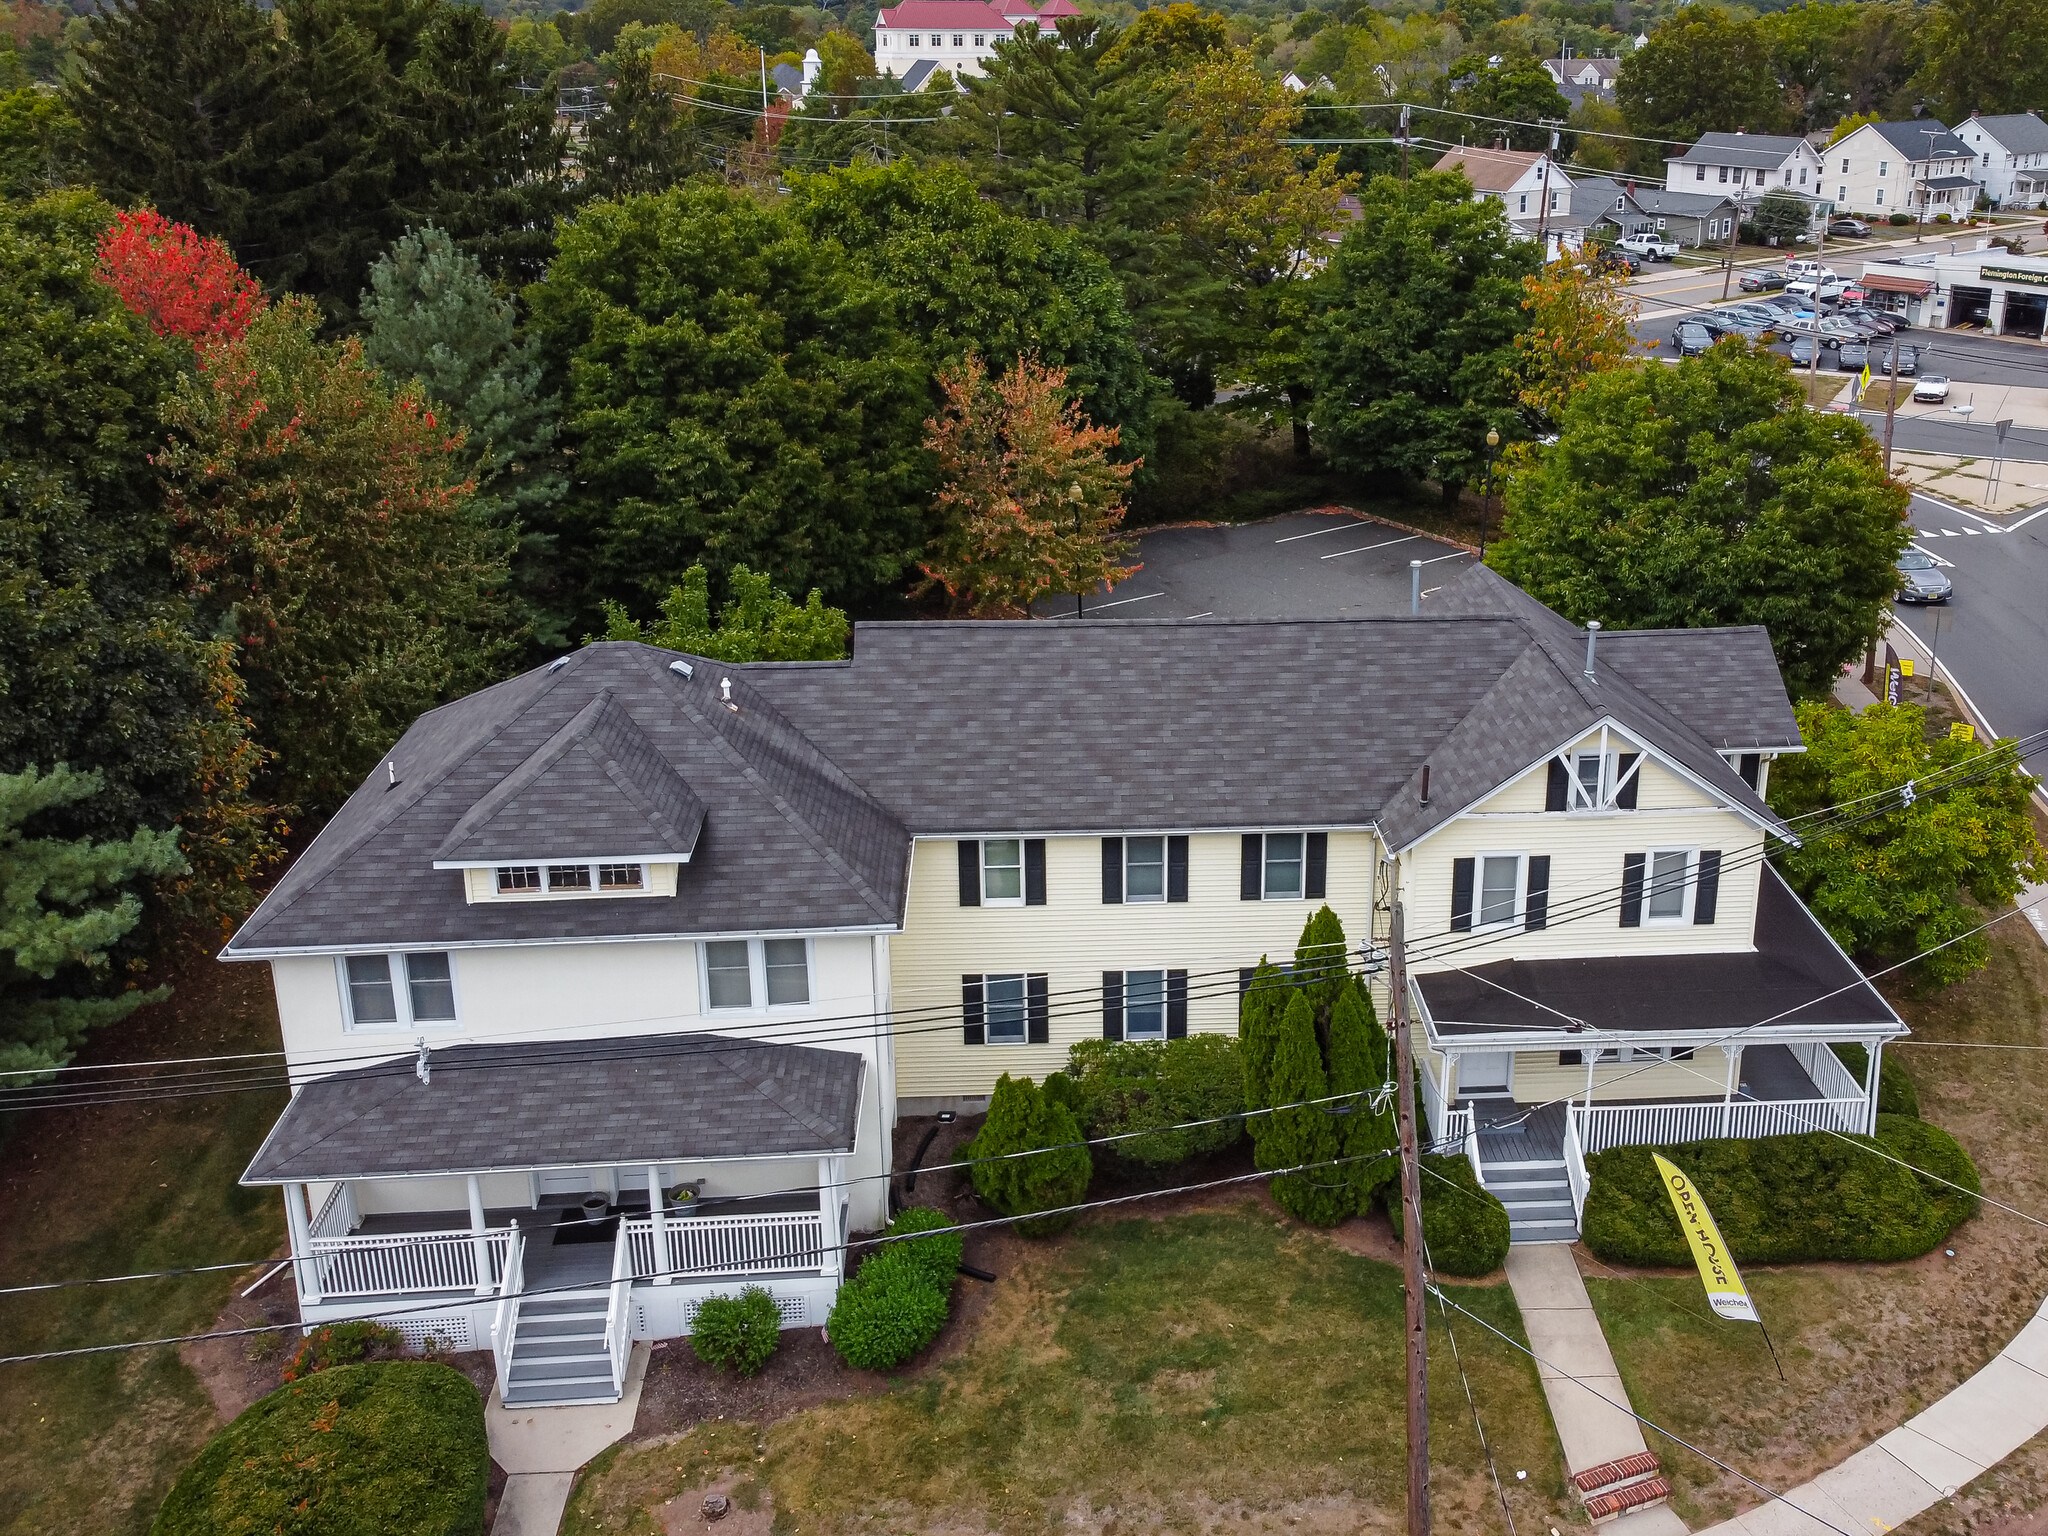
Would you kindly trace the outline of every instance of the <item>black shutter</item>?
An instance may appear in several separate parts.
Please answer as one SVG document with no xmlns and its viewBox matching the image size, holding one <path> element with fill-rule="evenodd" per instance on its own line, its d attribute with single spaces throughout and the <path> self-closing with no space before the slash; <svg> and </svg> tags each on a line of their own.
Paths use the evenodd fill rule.
<svg viewBox="0 0 2048 1536">
<path fill-rule="evenodd" d="M 1043 839 L 1025 840 L 1023 847 L 1024 864 L 1025 901 L 1027 905 L 1046 905 L 1046 845 Z"/>
<path fill-rule="evenodd" d="M 1187 1034 L 1188 1010 L 1188 973 L 1184 970 L 1168 970 L 1167 978 L 1166 1038 L 1171 1039 L 1185 1039 Z"/>
<path fill-rule="evenodd" d="M 1473 925 L 1473 896 L 1475 869 L 1475 859 L 1461 858 L 1454 861 L 1450 928 L 1454 931 L 1469 931 Z"/>
<path fill-rule="evenodd" d="M 1753 791 L 1757 789 L 1760 777 L 1761 756 L 1757 753 L 1745 753 L 1740 756 L 1738 772 L 1741 778 Z"/>
<path fill-rule="evenodd" d="M 1262 899 L 1263 883 L 1263 834 L 1248 833 L 1242 835 L 1241 852 L 1241 900 L 1254 901 Z"/>
<path fill-rule="evenodd" d="M 1121 1040 L 1123 1036 L 1124 992 L 1124 974 L 1119 971 L 1106 971 L 1102 973 L 1103 1011 L 1103 1038 L 1107 1040 Z"/>
<path fill-rule="evenodd" d="M 1551 857 L 1547 855 L 1533 855 L 1529 858 L 1525 915 L 1525 930 L 1539 930 L 1547 928 L 1547 912 Z"/>
<path fill-rule="evenodd" d="M 985 1018 L 983 996 L 983 977 L 979 975 L 963 975 L 962 982 L 963 1010 L 963 1044 L 977 1047 L 985 1043 Z"/>
<path fill-rule="evenodd" d="M 1244 998 L 1247 996 L 1256 973 L 1256 968 L 1242 966 L 1239 970 L 1239 991 L 1241 1008 Z"/>
<path fill-rule="evenodd" d="M 1328 834 L 1324 832 L 1307 833 L 1304 879 L 1304 898 L 1320 900 L 1325 896 Z"/>
<path fill-rule="evenodd" d="M 1583 1053 L 1579 1050 L 1561 1050 L 1558 1054 L 1558 1063 L 1560 1067 L 1583 1065 Z"/>
<path fill-rule="evenodd" d="M 1619 786 L 1615 798 L 1616 808 L 1631 810 L 1636 809 L 1639 781 L 1639 775 L 1628 776 L 1640 757 L 1638 753 L 1620 753 L 1617 760 L 1617 782 Z"/>
<path fill-rule="evenodd" d="M 964 840 L 958 843 L 959 901 L 961 906 L 979 906 L 981 897 L 981 855 L 979 842 Z"/>
<path fill-rule="evenodd" d="M 1636 927 L 1641 926 L 1646 855 L 1642 853 L 1632 853 L 1624 856 L 1619 926 Z"/>
<path fill-rule="evenodd" d="M 1189 899 L 1189 838 L 1183 835 L 1168 837 L 1167 842 L 1167 900 L 1171 903 L 1186 903 Z"/>
<path fill-rule="evenodd" d="M 1722 855 L 1720 850 L 1705 850 L 1700 853 L 1693 919 L 1695 925 L 1712 925 L 1716 919 L 1719 879 Z"/>
<path fill-rule="evenodd" d="M 1558 812 L 1567 810 L 1569 805 L 1570 776 L 1563 762 L 1554 757 L 1549 762 L 1545 811 Z"/>
<path fill-rule="evenodd" d="M 1047 974 L 1027 974 L 1027 1043 L 1041 1044 L 1049 1041 L 1049 995 Z"/>
<path fill-rule="evenodd" d="M 1124 840 L 1119 837 L 1103 837 L 1101 843 L 1102 901 L 1106 904 L 1119 904 L 1123 903 Z"/>
</svg>

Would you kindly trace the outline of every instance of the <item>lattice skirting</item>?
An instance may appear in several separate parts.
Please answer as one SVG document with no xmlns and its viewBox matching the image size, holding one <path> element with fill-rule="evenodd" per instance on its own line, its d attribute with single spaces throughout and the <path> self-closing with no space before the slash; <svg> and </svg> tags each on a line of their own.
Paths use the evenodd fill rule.
<svg viewBox="0 0 2048 1536">
<path fill-rule="evenodd" d="M 699 1285 L 665 1287 L 642 1285 L 633 1288 L 633 1336 L 644 1340 L 685 1336 L 689 1331 L 701 1302 L 715 1296 L 737 1296 L 746 1283 L 736 1281 Z M 837 1290 L 836 1282 L 824 1277 L 783 1277 L 756 1282 L 774 1298 L 785 1329 L 824 1326 Z"/>
</svg>

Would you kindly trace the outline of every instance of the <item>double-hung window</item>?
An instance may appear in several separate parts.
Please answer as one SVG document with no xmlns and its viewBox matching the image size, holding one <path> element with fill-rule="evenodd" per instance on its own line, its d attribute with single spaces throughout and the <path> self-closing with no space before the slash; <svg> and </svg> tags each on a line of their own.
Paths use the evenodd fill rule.
<svg viewBox="0 0 2048 1536">
<path fill-rule="evenodd" d="M 1479 859 L 1479 906 L 1476 925 L 1483 928 L 1513 923 L 1517 915 L 1522 858 L 1518 855 L 1490 855 Z"/>
<path fill-rule="evenodd" d="M 959 870 L 959 905 L 964 906 L 1036 906 L 1045 904 L 1045 841 L 1041 839 L 998 838 L 978 840 L 962 840 L 957 843 Z"/>
<path fill-rule="evenodd" d="M 806 1004 L 811 1000 L 809 942 L 800 938 L 777 939 L 712 941 L 702 945 L 704 995 L 708 1011 L 757 1011 L 763 1007 L 782 1007 Z"/>
<path fill-rule="evenodd" d="M 343 957 L 342 965 L 349 1026 L 353 1029 L 402 1029 L 417 1024 L 449 1024 L 457 1020 L 451 961 L 447 952 L 418 952 L 401 954 L 356 955 Z"/>
<path fill-rule="evenodd" d="M 1241 900 L 1321 900 L 1325 897 L 1327 863 L 1328 833 L 1248 833 L 1243 835 Z"/>
<path fill-rule="evenodd" d="M 1546 798 L 1546 811 L 1634 810 L 1637 806 L 1638 766 L 1640 754 L 1631 752 L 1607 753 L 1596 751 L 1564 754 L 1550 760 Z"/>
<path fill-rule="evenodd" d="M 1681 850 L 1652 851 L 1649 857 L 1647 886 L 1644 913 L 1646 922 L 1683 922 L 1689 902 L 1688 878 L 1692 857 L 1689 851 Z"/>
<path fill-rule="evenodd" d="M 915 49 L 921 46 L 920 39 L 920 34 L 909 34 L 908 43 L 910 48 Z"/>
<path fill-rule="evenodd" d="M 1655 849 L 1623 856 L 1620 926 L 1710 925 L 1716 921 L 1722 854 L 1720 850 Z"/>
<path fill-rule="evenodd" d="M 1519 927 L 1532 931 L 1547 928 L 1551 856 L 1503 852 L 1455 859 L 1452 866 L 1451 930 L 1461 932 Z"/>
<path fill-rule="evenodd" d="M 959 49 L 964 46 L 964 34 L 952 34 L 952 48 Z"/>
<path fill-rule="evenodd" d="M 1124 900 L 1133 903 L 1162 902 L 1166 899 L 1166 838 L 1162 836 L 1138 836 L 1125 839 L 1125 867 Z"/>
<path fill-rule="evenodd" d="M 963 1043 L 970 1046 L 1044 1044 L 1049 1042 L 1049 976 L 1044 973 L 981 973 L 962 976 L 962 1009 Z"/>
<path fill-rule="evenodd" d="M 1103 1036 L 1108 1040 L 1155 1041 L 1184 1038 L 1187 1031 L 1187 971 L 1172 969 L 1137 969 L 1103 972 Z"/>
<path fill-rule="evenodd" d="M 1187 836 L 1142 835 L 1102 838 L 1102 899 L 1105 904 L 1185 903 L 1188 899 L 1189 840 Z"/>
</svg>

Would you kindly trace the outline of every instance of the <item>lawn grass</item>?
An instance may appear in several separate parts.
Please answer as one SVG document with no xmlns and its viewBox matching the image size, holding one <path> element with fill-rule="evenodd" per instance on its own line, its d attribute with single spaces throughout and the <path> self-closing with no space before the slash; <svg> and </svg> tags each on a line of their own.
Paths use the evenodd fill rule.
<svg viewBox="0 0 2048 1536">
<path fill-rule="evenodd" d="M 2048 1247 L 2039 1228 L 1989 1206 L 1950 1237 L 1953 1259 L 1941 1251 L 1898 1265 L 1824 1264 L 1748 1271 L 1748 1279 L 1785 1366 L 1782 1384 L 1757 1329 L 1710 1319 L 1695 1275 L 1601 1278 L 1602 1267 L 1588 1263 L 1588 1288 L 1636 1411 L 1776 1489 L 1797 1485 L 1917 1413 L 1986 1363 L 2026 1322 L 2048 1288 Z M 2039 1153 L 2048 1132 L 2048 1052 L 1889 1046 L 1913 1076 L 1925 1117 L 1955 1134 L 1978 1164 L 1988 1196 L 2048 1217 L 2048 1166 Z M 1920 1041 L 2048 1046 L 2048 949 L 2020 916 L 1992 930 L 1990 965 L 1959 985 L 1928 997 L 1886 987 Z M 1678 1510 L 1694 1528 L 1760 1502 L 1755 1490 L 1652 1432 L 1647 1436 L 1673 1479 Z M 2004 1475 L 1999 1503 L 2048 1498 L 2048 1453 Z M 1924 1518 L 1931 1529 L 1961 1528 L 1953 1506 Z"/>
<path fill-rule="evenodd" d="M 220 1262 L 270 1254 L 282 1238 L 282 1212 L 271 1192 L 241 1189 L 235 1181 L 284 1102 L 281 1093 L 252 1092 L 91 1109 L 37 1111 L 19 1118 L 0 1147 L 0 1284 L 9 1285 Z M 0 1532 L 8 1536 L 110 1536 L 145 1531 L 169 1485 L 216 1427 L 213 1401 L 173 1348 L 0 1367 Z M 203 1331 L 244 1276 L 228 1272 L 8 1297 L 0 1312 L 0 1355 Z M 194 957 L 173 980 L 173 998 L 137 1014 L 92 1043 L 85 1058 L 109 1061 L 277 1048 L 278 1028 L 265 969 Z"/>
<path fill-rule="evenodd" d="M 1398 1527 L 1404 1506 L 1403 1328 L 1400 1274 L 1250 1200 L 1204 1213 L 1089 1222 L 1008 1267 L 989 1306 L 943 1360 L 876 1395 L 807 1410 L 770 1426 L 702 1425 L 681 1440 L 626 1448 L 584 1478 L 563 1529 L 572 1536 L 654 1529 L 647 1509 L 737 1466 L 765 1479 L 779 1530 L 1037 1530 L 1133 1528 L 1353 1529 Z M 1538 1530 L 1567 1518 L 1561 1461 L 1532 1364 L 1470 1321 L 1458 1321 L 1458 1343 L 1519 1523 Z M 1496 1532 L 1503 1524 L 1443 1331 L 1432 1311 L 1431 1372 L 1434 1496 L 1439 1530 Z M 1516 1339 L 1524 1334 L 1506 1286 L 1460 1286 L 1456 1299 Z"/>
</svg>

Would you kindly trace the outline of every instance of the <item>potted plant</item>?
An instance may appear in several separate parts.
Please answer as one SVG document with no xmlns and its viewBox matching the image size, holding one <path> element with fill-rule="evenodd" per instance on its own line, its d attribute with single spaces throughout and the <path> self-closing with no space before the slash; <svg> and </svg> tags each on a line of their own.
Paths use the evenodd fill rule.
<svg viewBox="0 0 2048 1536">
<path fill-rule="evenodd" d="M 594 1193 L 585 1197 L 581 1203 L 581 1209 L 584 1221 L 591 1224 L 601 1223 L 608 1217 L 610 1209 L 609 1197 Z"/>
</svg>

